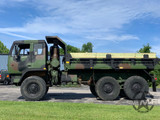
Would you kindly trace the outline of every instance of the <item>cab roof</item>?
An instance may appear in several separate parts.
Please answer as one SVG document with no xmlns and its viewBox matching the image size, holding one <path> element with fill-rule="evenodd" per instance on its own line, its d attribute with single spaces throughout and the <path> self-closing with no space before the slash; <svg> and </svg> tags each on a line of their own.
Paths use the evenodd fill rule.
<svg viewBox="0 0 160 120">
<path fill-rule="evenodd" d="M 14 41 L 14 44 L 24 44 L 37 43 L 46 43 L 45 40 L 17 40 L 19 41 Z"/>
</svg>

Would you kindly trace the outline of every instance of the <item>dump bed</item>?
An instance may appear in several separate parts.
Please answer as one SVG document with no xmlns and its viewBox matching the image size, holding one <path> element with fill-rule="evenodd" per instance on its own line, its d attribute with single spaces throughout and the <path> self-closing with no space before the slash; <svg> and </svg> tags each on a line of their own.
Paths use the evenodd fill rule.
<svg viewBox="0 0 160 120">
<path fill-rule="evenodd" d="M 160 69 L 159 59 L 157 58 L 155 53 L 71 53 L 66 56 L 66 67 L 68 70 L 77 69 L 114 69 L 140 69 L 147 70 Z"/>
</svg>

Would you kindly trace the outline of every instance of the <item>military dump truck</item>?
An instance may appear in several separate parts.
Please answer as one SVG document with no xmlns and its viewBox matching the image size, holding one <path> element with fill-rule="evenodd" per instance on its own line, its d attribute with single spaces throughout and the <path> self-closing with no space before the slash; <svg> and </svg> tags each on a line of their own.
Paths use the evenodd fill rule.
<svg viewBox="0 0 160 120">
<path fill-rule="evenodd" d="M 156 76 L 149 73 L 153 70 L 160 69 L 160 59 L 157 58 L 155 53 L 67 53 L 66 43 L 56 36 L 46 36 L 46 40 L 33 40 L 15 41 L 12 46 L 9 53 L 8 62 L 8 71 L 10 75 L 12 82 L 16 85 L 21 87 L 21 93 L 25 100 L 30 101 L 35 101 L 40 100 L 47 94 L 49 87 L 60 85 L 66 81 L 77 82 L 77 84 L 87 84 L 90 86 L 90 90 L 93 95 L 103 100 L 113 100 L 117 98 L 121 93 L 130 99 L 142 99 L 142 92 L 146 94 L 148 93 L 150 84 L 152 85 L 153 91 L 156 91 Z M 60 59 L 60 47 L 64 51 L 63 60 Z M 62 62 L 64 66 L 64 70 L 61 70 L 60 68 L 62 64 L 59 64 Z M 50 55 L 47 54 L 50 53 Z"/>
</svg>

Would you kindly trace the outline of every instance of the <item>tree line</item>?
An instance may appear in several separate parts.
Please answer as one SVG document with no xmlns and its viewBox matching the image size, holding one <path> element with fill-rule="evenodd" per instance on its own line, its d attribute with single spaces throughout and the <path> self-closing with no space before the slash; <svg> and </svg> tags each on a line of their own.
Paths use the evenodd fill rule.
<svg viewBox="0 0 160 120">
<path fill-rule="evenodd" d="M 81 49 L 73 46 L 71 45 L 67 45 L 67 53 L 83 53 L 88 52 L 89 53 L 93 52 L 93 44 L 91 42 L 87 42 L 89 43 L 83 44 Z M 64 52 L 60 47 L 60 54 L 63 55 L 64 53 Z"/>
</svg>

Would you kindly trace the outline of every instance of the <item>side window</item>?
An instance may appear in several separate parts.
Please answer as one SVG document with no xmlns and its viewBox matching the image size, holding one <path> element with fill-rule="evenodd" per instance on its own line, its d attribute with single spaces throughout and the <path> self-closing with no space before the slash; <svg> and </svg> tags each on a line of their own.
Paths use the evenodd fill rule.
<svg viewBox="0 0 160 120">
<path fill-rule="evenodd" d="M 12 56 L 17 55 L 19 55 L 24 56 L 29 55 L 30 49 L 30 44 L 18 44 L 20 45 L 15 45 L 12 51 Z"/>
<path fill-rule="evenodd" d="M 42 46 L 42 44 L 34 44 L 34 55 L 42 55 L 43 51 Z"/>
<path fill-rule="evenodd" d="M 29 55 L 30 51 L 30 44 L 21 44 L 17 46 L 20 48 L 20 49 L 18 53 L 20 55 L 24 56 Z"/>
</svg>

